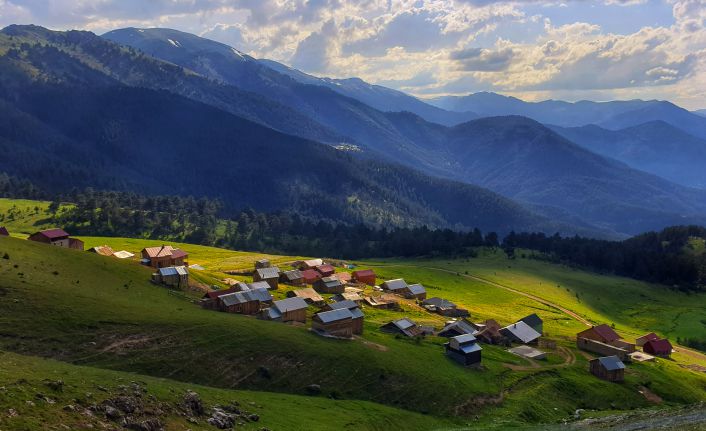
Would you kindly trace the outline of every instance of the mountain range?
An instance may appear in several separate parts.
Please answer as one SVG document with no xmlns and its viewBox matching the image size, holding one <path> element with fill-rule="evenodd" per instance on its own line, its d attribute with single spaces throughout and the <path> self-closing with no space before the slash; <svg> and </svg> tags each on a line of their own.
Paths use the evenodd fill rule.
<svg viewBox="0 0 706 431">
<path fill-rule="evenodd" d="M 465 98 L 435 100 L 436 107 L 412 96 L 356 79 L 339 80 L 313 77 L 273 61 L 256 59 L 226 45 L 170 29 L 121 29 L 99 37 L 86 31 L 57 32 L 34 26 L 10 26 L 0 32 L 0 107 L 16 120 L 0 129 L 0 143 L 18 152 L 0 163 L 2 169 L 50 187 L 93 186 L 221 197 L 232 205 L 251 206 L 264 210 L 289 209 L 314 217 L 388 225 L 419 224 L 500 230 L 531 229 L 616 237 L 683 222 L 706 222 L 706 192 L 669 181 L 693 184 L 662 175 L 645 161 L 642 165 L 590 139 L 589 134 L 568 125 L 583 115 L 573 110 L 549 127 L 525 112 L 507 112 L 508 106 L 538 108 L 533 104 L 485 92 Z M 646 109 L 671 118 L 661 120 L 667 126 L 688 114 L 685 128 L 698 128 L 702 118 L 665 102 L 628 101 L 603 104 L 547 102 L 550 106 L 579 107 L 585 111 L 584 125 L 598 119 L 603 140 L 613 139 L 614 128 L 633 122 L 634 112 Z M 71 175 L 52 181 L 45 168 L 54 163 Z M 99 168 L 88 171 L 80 155 L 89 154 Z M 692 135 L 688 145 L 695 147 L 700 139 Z M 474 99 L 475 105 L 459 102 Z"/>
</svg>

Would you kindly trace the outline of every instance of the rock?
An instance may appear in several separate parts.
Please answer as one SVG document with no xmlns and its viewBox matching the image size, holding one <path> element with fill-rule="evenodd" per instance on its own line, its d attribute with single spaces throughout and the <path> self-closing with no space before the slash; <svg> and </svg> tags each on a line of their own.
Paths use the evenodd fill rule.
<svg viewBox="0 0 706 431">
<path fill-rule="evenodd" d="M 184 396 L 183 401 L 183 405 L 187 412 L 190 412 L 191 416 L 200 416 L 204 415 L 205 411 L 204 407 L 199 394 L 193 391 L 189 390 Z"/>
<path fill-rule="evenodd" d="M 321 393 L 321 386 L 317 384 L 311 384 L 306 387 L 306 392 L 310 395 L 317 395 Z"/>
<path fill-rule="evenodd" d="M 250 414 L 248 417 L 248 419 L 252 422 L 258 422 L 259 420 L 259 415 L 255 414 Z"/>
<path fill-rule="evenodd" d="M 223 429 L 232 428 L 234 425 L 236 420 L 236 416 L 228 413 L 220 408 L 214 407 L 211 416 L 206 420 L 209 424 L 219 429 Z"/>
<path fill-rule="evenodd" d="M 123 420 L 123 427 L 129 429 L 137 431 L 159 431 L 163 430 L 163 426 L 160 420 L 155 418 L 151 418 L 143 421 L 139 421 L 130 419 Z"/>
<path fill-rule="evenodd" d="M 108 389 L 106 387 L 98 385 L 97 388 L 99 390 L 104 392 L 108 392 Z"/>
<path fill-rule="evenodd" d="M 116 408 L 122 412 L 127 414 L 134 413 L 141 409 L 141 404 L 140 400 L 134 397 L 130 396 L 119 396 L 104 401 L 103 405 L 107 407 L 108 406 Z"/>
<path fill-rule="evenodd" d="M 70 404 L 63 407 L 63 410 L 69 412 L 74 412 L 76 411 L 76 407 L 73 405 Z"/>
<path fill-rule="evenodd" d="M 122 412 L 116 408 L 112 406 L 108 405 L 106 405 L 104 410 L 105 410 L 105 417 L 111 420 L 116 421 L 122 418 L 123 416 Z"/>
<path fill-rule="evenodd" d="M 50 380 L 46 381 L 45 380 L 45 385 L 51 389 L 55 391 L 59 391 L 59 392 L 63 391 L 64 383 L 62 380 L 51 381 Z"/>
</svg>

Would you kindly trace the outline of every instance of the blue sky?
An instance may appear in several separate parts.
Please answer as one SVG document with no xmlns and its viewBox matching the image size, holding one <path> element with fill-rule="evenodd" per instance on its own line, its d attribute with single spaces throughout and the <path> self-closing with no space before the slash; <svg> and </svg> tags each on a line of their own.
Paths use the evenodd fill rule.
<svg viewBox="0 0 706 431">
<path fill-rule="evenodd" d="M 159 0 L 0 0 L 0 24 L 32 23 L 56 29 L 85 29 L 100 33 L 120 27 L 171 27 L 224 42 L 256 57 L 271 58 L 313 74 L 334 77 L 358 76 L 369 82 L 390 86 L 423 97 L 484 91 L 494 91 L 527 99 L 601 100 L 638 98 L 671 100 L 690 109 L 706 108 L 706 0 L 630 0 L 576 1 L 528 0 L 510 2 L 486 0 Z"/>
</svg>

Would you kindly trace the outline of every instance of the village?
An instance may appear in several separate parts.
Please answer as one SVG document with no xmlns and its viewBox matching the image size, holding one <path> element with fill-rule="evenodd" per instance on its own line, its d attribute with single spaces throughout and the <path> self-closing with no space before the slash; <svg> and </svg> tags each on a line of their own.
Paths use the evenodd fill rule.
<svg viewBox="0 0 706 431">
<path fill-rule="evenodd" d="M 434 336 L 446 338 L 443 354 L 460 365 L 482 369 L 482 344 L 501 346 L 512 354 L 534 361 L 546 360 L 547 350 L 556 349 L 556 342 L 545 336 L 543 319 L 536 312 L 504 325 L 492 319 L 479 322 L 471 320 L 471 310 L 460 307 L 448 299 L 437 297 L 427 297 L 427 289 L 420 283 L 409 283 L 402 278 L 380 281 L 374 269 L 360 269 L 351 264 L 318 258 L 288 262 L 286 269 L 275 266 L 267 259 L 255 260 L 251 269 L 234 271 L 233 275 L 246 280 L 226 278 L 222 281 L 226 288 L 211 286 L 196 303 L 206 310 L 241 315 L 263 320 L 305 327 L 318 336 L 334 339 L 350 340 L 363 335 L 366 310 L 385 309 L 399 312 L 400 316 L 377 328 L 381 333 L 412 339 Z M 576 348 L 590 356 L 588 372 L 601 379 L 613 382 L 624 381 L 626 365 L 632 362 L 653 361 L 657 358 L 670 358 L 673 348 L 671 342 L 652 333 L 641 336 L 632 342 L 623 339 L 611 325 L 601 324 L 586 329 L 576 334 Z M 188 289 L 190 271 L 204 270 L 199 264 L 189 265 L 187 251 L 168 245 L 157 245 L 143 248 L 138 256 L 126 250 L 116 251 L 107 245 L 93 247 L 86 251 L 102 256 L 134 260 L 153 269 L 151 280 L 154 284 L 178 291 Z M 31 234 L 27 240 L 82 251 L 85 243 L 61 229 L 50 229 Z M 442 317 L 445 323 L 438 327 L 419 324 L 404 314 L 402 304 Z M 9 235 L 8 230 L 0 226 L 0 237 Z"/>
</svg>

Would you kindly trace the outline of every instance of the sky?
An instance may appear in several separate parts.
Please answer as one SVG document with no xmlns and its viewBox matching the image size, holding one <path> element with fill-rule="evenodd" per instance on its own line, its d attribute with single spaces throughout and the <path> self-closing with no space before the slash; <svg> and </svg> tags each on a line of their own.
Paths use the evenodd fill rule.
<svg viewBox="0 0 706 431">
<path fill-rule="evenodd" d="M 532 101 L 550 99 L 574 100 L 657 99 L 670 100 L 689 109 L 706 108 L 706 0 L 577 0 L 569 1 L 535 0 L 502 1 L 480 0 L 31 0 L 0 0 L 0 26 L 31 23 L 59 30 L 82 29 L 100 33 L 123 27 L 169 27 L 223 42 L 253 56 L 276 60 L 311 74 L 338 78 L 357 77 L 426 98 L 444 95 L 461 95 L 479 91 L 493 91 Z"/>
</svg>

